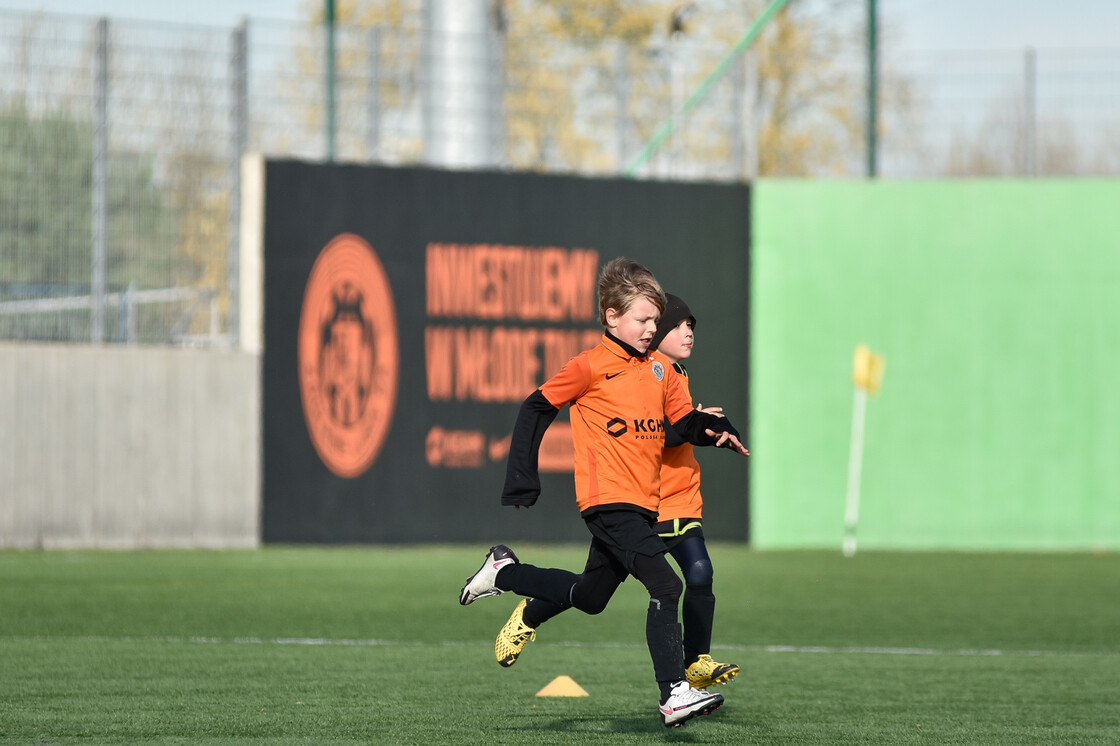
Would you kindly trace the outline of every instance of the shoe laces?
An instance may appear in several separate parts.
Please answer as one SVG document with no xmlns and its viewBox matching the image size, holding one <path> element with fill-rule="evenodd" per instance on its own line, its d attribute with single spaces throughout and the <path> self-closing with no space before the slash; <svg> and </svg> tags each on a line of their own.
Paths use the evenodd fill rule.
<svg viewBox="0 0 1120 746">
<path fill-rule="evenodd" d="M 715 668 L 716 664 L 711 656 L 707 654 L 701 654 L 693 665 L 694 665 L 705 671 L 709 671 Z"/>
<path fill-rule="evenodd" d="M 511 640 L 516 644 L 523 644 L 530 641 L 535 641 L 535 629 L 530 627 L 522 622 L 510 635 Z"/>
<path fill-rule="evenodd" d="M 697 701 L 706 697 L 706 694 L 694 688 L 686 681 L 681 681 L 672 687 L 670 694 L 670 698 L 677 698 L 686 703 L 691 703 Z"/>
</svg>

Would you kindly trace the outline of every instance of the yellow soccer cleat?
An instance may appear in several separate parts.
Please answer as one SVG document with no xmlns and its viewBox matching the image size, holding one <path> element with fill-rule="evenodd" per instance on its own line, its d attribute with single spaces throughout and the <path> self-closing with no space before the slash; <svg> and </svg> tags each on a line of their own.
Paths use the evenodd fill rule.
<svg viewBox="0 0 1120 746">
<path fill-rule="evenodd" d="M 528 601 L 523 598 L 514 610 L 506 624 L 500 629 L 495 642 L 495 655 L 498 663 L 505 668 L 514 664 L 528 642 L 535 640 L 535 629 L 525 624 L 523 620 L 523 613 Z"/>
<path fill-rule="evenodd" d="M 698 660 L 689 666 L 686 671 L 686 678 L 690 685 L 697 689 L 703 689 L 716 684 L 725 684 L 737 676 L 740 670 L 739 665 L 715 662 L 710 655 L 705 654 L 699 656 Z"/>
</svg>

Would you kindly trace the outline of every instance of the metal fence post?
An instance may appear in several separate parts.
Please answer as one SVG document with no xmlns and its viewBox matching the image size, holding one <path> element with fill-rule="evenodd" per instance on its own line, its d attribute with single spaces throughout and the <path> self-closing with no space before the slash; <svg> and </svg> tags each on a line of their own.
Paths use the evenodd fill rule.
<svg viewBox="0 0 1120 746">
<path fill-rule="evenodd" d="M 336 112 L 337 102 L 336 95 L 337 73 L 336 30 L 336 12 L 335 0 L 325 0 L 325 48 L 326 58 L 325 62 L 326 110 L 325 122 L 326 132 L 326 159 L 329 163 L 336 159 Z"/>
<path fill-rule="evenodd" d="M 92 176 L 91 275 L 90 290 L 90 341 L 98 345 L 104 341 L 106 276 L 108 188 L 108 110 L 109 20 L 102 16 L 96 23 L 96 42 Z"/>
<path fill-rule="evenodd" d="M 746 159 L 747 119 L 746 104 L 746 66 L 747 53 L 732 67 L 730 75 L 731 81 L 731 130 L 729 134 L 731 163 L 733 164 L 733 175 L 738 178 L 742 178 L 747 174 Z"/>
<path fill-rule="evenodd" d="M 871 178 L 878 177 L 878 28 L 876 0 L 868 0 L 867 7 L 868 12 L 867 23 L 867 110 L 866 133 L 866 177 Z"/>
<path fill-rule="evenodd" d="M 1036 88 L 1037 84 L 1036 55 L 1034 48 L 1028 48 L 1025 53 L 1024 90 L 1024 176 L 1033 178 L 1036 174 Z"/>
<path fill-rule="evenodd" d="M 240 342 L 240 233 L 241 211 L 241 160 L 248 148 L 248 20 L 242 20 L 241 24 L 232 32 L 231 41 L 230 75 L 231 81 L 231 128 L 232 136 L 229 168 L 230 178 L 230 189 L 228 215 L 228 237 L 227 278 L 229 303 L 228 314 L 229 345 L 236 348 Z"/>
</svg>

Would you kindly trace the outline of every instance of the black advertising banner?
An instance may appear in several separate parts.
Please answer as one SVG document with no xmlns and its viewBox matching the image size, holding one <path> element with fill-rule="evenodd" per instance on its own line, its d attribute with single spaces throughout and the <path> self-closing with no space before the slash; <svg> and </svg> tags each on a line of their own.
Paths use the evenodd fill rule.
<svg viewBox="0 0 1120 746">
<path fill-rule="evenodd" d="M 693 396 L 706 404 L 720 404 L 747 438 L 748 188 L 743 185 L 692 184 L 270 161 L 265 166 L 263 416 L 263 540 L 267 542 L 390 542 L 587 541 L 587 534 L 574 503 L 572 453 L 566 408 L 549 429 L 541 451 L 542 497 L 532 509 L 516 511 L 498 503 L 512 428 L 520 402 L 575 354 L 598 343 L 602 333 L 597 314 L 596 280 L 603 262 L 624 255 L 649 266 L 668 291 L 685 298 L 698 318 L 696 351 L 688 365 Z M 722 450 L 700 449 L 706 534 L 713 539 L 747 539 L 747 461 Z"/>
</svg>

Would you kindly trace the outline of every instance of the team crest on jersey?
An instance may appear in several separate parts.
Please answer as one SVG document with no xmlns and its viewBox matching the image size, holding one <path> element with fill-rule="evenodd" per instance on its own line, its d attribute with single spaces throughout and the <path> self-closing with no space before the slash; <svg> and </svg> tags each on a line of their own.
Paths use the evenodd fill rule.
<svg viewBox="0 0 1120 746">
<path fill-rule="evenodd" d="M 664 377 L 665 373 L 665 368 L 661 363 L 657 361 L 652 361 L 652 371 L 655 377 L 658 381 L 662 381 Z"/>
</svg>

